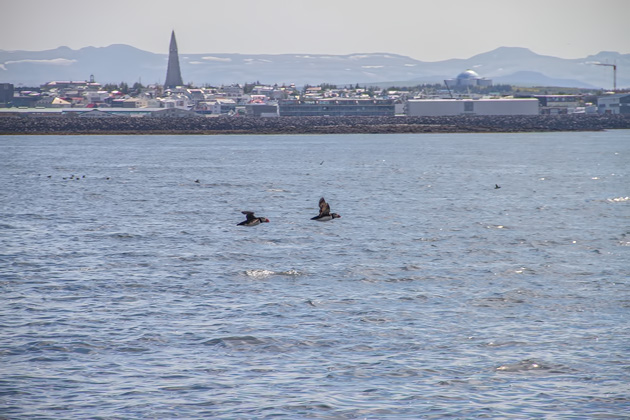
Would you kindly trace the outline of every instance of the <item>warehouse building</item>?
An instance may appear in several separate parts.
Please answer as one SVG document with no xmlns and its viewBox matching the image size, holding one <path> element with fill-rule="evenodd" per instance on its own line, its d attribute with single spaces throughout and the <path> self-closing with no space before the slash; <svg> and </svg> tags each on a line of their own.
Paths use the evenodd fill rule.
<svg viewBox="0 0 630 420">
<path fill-rule="evenodd" d="M 394 101 L 390 100 L 364 99 L 344 98 L 335 98 L 333 99 L 295 100 L 285 100 L 279 101 L 278 110 L 280 116 L 395 116 L 395 106 Z"/>
<path fill-rule="evenodd" d="M 602 96 L 598 98 L 597 103 L 598 108 L 598 112 L 602 114 L 630 114 L 630 94 L 624 93 L 626 94 L 618 94 Z"/>
<path fill-rule="evenodd" d="M 411 116 L 445 116 L 468 115 L 539 115 L 539 103 L 538 99 L 528 98 L 526 99 L 430 99 L 408 100 L 406 106 L 406 115 Z"/>
</svg>

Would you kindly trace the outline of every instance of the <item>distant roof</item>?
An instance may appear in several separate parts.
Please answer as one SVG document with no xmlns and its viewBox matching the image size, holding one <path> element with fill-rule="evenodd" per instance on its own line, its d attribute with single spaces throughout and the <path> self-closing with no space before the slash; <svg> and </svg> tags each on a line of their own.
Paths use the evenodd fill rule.
<svg viewBox="0 0 630 420">
<path fill-rule="evenodd" d="M 62 99 L 57 97 L 53 99 L 52 104 L 57 105 L 70 105 L 71 103 Z"/>
<path fill-rule="evenodd" d="M 474 71 L 469 69 L 461 73 L 457 76 L 457 79 L 477 79 L 482 78 Z"/>
<path fill-rule="evenodd" d="M 621 93 L 617 94 L 607 94 L 599 97 L 598 99 L 605 99 L 612 98 L 616 99 L 625 97 L 630 96 L 630 93 Z"/>
</svg>

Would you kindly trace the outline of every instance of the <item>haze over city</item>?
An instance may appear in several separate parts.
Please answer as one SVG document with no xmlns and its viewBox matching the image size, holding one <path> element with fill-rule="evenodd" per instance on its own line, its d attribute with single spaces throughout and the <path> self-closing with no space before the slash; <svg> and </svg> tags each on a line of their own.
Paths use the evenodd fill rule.
<svg viewBox="0 0 630 420">
<path fill-rule="evenodd" d="M 66 46 L 77 49 L 89 46 L 102 47 L 114 44 L 127 44 L 150 52 L 165 53 L 171 29 L 176 31 L 181 54 L 206 53 L 280 54 L 284 53 L 345 54 L 364 52 L 383 52 L 405 55 L 422 61 L 436 61 L 454 58 L 465 58 L 503 46 L 525 47 L 539 54 L 567 58 L 585 57 L 603 51 L 630 53 L 630 28 L 627 24 L 627 17 L 630 13 L 630 2 L 623 0 L 554 0 L 507 1 L 503 0 L 452 1 L 448 2 L 403 0 L 385 3 L 353 0 L 338 1 L 244 0 L 236 2 L 185 0 L 174 2 L 159 0 L 97 0 L 89 2 L 70 0 L 51 2 L 47 0 L 2 1 L 0 8 L 3 16 L 10 16 L 0 27 L 0 50 L 43 50 Z"/>
</svg>

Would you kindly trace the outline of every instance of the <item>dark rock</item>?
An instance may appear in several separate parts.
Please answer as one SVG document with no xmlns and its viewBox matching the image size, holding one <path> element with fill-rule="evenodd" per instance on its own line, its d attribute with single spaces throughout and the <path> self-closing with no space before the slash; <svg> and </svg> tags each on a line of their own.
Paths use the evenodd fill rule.
<svg viewBox="0 0 630 420">
<path fill-rule="evenodd" d="M 576 114 L 551 116 L 546 115 L 526 116 L 460 116 L 438 117 L 290 117 L 268 118 L 242 117 L 180 118 L 174 117 L 153 118 L 147 117 L 83 118 L 60 116 L 0 116 L 0 134 L 312 134 L 381 133 L 422 133 L 511 132 L 576 131 L 596 131 L 608 129 L 630 129 L 630 115 L 592 115 Z"/>
</svg>

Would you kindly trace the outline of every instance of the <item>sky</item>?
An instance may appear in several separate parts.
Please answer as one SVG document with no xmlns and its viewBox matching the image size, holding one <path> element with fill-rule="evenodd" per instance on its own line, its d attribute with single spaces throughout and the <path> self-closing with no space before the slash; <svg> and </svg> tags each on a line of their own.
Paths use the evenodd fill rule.
<svg viewBox="0 0 630 420">
<path fill-rule="evenodd" d="M 454 58 L 468 58 L 502 46 L 527 48 L 538 54 L 567 58 L 581 58 L 603 51 L 614 51 L 624 54 L 630 53 L 630 0 L 331 0 L 18 0 L 0 0 L 0 49 L 37 51 L 65 46 L 75 49 L 91 46 L 102 47 L 114 44 L 127 44 L 146 51 L 167 54 L 171 30 L 175 30 L 180 54 L 207 53 L 278 54 L 288 53 L 317 54 L 389 53 L 404 55 L 422 61 L 438 61 Z"/>
</svg>

